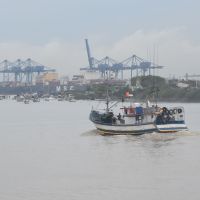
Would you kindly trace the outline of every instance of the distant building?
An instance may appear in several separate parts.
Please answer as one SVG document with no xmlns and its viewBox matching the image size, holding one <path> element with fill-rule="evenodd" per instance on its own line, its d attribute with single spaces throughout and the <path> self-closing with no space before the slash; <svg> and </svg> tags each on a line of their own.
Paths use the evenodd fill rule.
<svg viewBox="0 0 200 200">
<path fill-rule="evenodd" d="M 84 75 L 73 75 L 72 81 L 77 82 L 83 82 L 84 80 Z"/>
<path fill-rule="evenodd" d="M 189 86 L 189 84 L 181 82 L 178 82 L 176 85 L 177 87 L 182 88 L 188 88 Z"/>
<path fill-rule="evenodd" d="M 83 74 L 85 79 L 88 80 L 100 79 L 100 73 L 95 71 L 87 71 Z"/>
<path fill-rule="evenodd" d="M 69 80 L 69 77 L 67 76 L 62 76 L 60 79 L 60 84 L 62 85 L 64 85 L 68 84 Z"/>
<path fill-rule="evenodd" d="M 54 82 L 58 82 L 58 73 L 52 72 L 48 72 L 41 75 L 38 75 L 36 78 L 36 83 L 47 83 Z"/>
</svg>

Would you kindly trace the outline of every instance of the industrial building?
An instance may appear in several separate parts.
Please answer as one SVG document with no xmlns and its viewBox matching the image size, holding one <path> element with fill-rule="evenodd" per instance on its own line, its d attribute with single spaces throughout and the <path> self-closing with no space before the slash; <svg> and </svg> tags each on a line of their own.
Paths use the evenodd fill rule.
<svg viewBox="0 0 200 200">
<path fill-rule="evenodd" d="M 39 83 L 47 84 L 48 83 L 53 82 L 57 82 L 59 81 L 58 74 L 59 73 L 53 72 L 46 72 L 40 75 L 36 76 L 36 84 Z"/>
</svg>

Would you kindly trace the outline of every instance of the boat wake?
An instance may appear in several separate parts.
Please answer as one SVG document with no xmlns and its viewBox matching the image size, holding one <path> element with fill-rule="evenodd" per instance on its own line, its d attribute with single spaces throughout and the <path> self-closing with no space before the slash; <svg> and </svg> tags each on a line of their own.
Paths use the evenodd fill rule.
<svg viewBox="0 0 200 200">
<path fill-rule="evenodd" d="M 80 135 L 82 136 L 95 136 L 100 135 L 98 130 L 96 129 L 92 129 L 94 130 L 90 130 L 85 132 Z"/>
<path fill-rule="evenodd" d="M 164 133 L 154 132 L 146 134 L 138 135 L 133 135 L 129 134 L 127 135 L 121 134 L 117 135 L 120 136 L 120 135 L 126 138 L 129 137 L 129 139 L 131 138 L 135 140 L 134 138 L 138 138 L 143 141 L 145 140 L 148 141 L 148 140 L 156 142 L 163 142 L 172 141 L 177 139 L 181 137 L 187 137 L 187 136 L 191 137 L 196 136 L 200 136 L 200 131 L 178 131 L 180 132 L 170 133 Z M 109 136 L 104 132 L 94 129 L 83 133 L 82 136 Z M 110 136 L 112 136 L 111 134 Z"/>
</svg>

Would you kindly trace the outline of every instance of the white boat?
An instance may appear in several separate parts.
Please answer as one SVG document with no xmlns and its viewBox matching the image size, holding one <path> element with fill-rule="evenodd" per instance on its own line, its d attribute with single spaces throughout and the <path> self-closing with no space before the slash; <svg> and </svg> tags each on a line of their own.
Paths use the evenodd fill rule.
<svg viewBox="0 0 200 200">
<path fill-rule="evenodd" d="M 23 102 L 25 98 L 23 98 L 25 97 L 21 95 L 19 96 L 20 95 L 16 96 L 16 101 L 19 102 Z"/>
<path fill-rule="evenodd" d="M 92 110 L 90 114 L 90 119 L 94 124 L 97 129 L 105 134 L 117 135 L 124 134 L 130 134 L 135 135 L 154 132 L 169 133 L 188 130 L 188 129 L 185 123 L 184 108 L 180 107 L 167 108 L 165 107 L 161 108 L 152 106 L 153 107 L 143 107 L 139 104 L 135 104 L 132 106 L 122 108 L 123 112 L 122 114 L 116 115 L 109 109 L 107 101 L 107 106 L 106 111 L 102 112 L 96 110 Z"/>
<path fill-rule="evenodd" d="M 156 131 L 156 129 L 153 123 L 149 122 L 150 123 L 133 124 L 118 124 L 120 125 L 113 124 L 111 125 L 103 123 L 93 122 L 98 130 L 103 132 L 103 134 L 118 135 L 123 135 L 127 134 L 131 135 L 137 135 L 146 133 L 150 133 Z"/>
<path fill-rule="evenodd" d="M 57 100 L 60 101 L 64 101 L 64 96 L 60 95 L 59 94 Z"/>
<path fill-rule="evenodd" d="M 162 133 L 166 133 L 182 131 L 187 131 L 188 129 L 185 123 L 185 115 L 184 108 L 182 107 L 175 107 L 169 108 L 163 107 L 160 113 L 158 113 L 158 114 L 155 121 L 155 125 L 157 129 L 158 132 Z"/>
<path fill-rule="evenodd" d="M 128 107 L 124 107 L 120 109 L 122 113 L 122 114 L 115 115 L 113 111 L 112 112 L 108 106 L 108 101 L 107 103 L 107 108 L 105 112 L 95 111 L 97 110 L 92 110 L 90 114 L 90 119 L 94 124 L 96 128 L 104 134 L 118 135 L 123 134 L 130 134 L 135 135 L 153 132 L 157 130 L 154 123 L 156 116 L 152 114 L 156 111 L 154 107 L 148 107 L 144 108 L 139 104 L 135 104 Z"/>
<path fill-rule="evenodd" d="M 65 96 L 65 100 L 71 102 L 76 102 L 76 101 L 73 95 L 71 94 L 69 94 Z"/>
<path fill-rule="evenodd" d="M 25 104 L 29 104 L 29 99 L 25 99 L 24 102 Z"/>
<path fill-rule="evenodd" d="M 36 102 L 34 103 L 39 102 L 40 102 L 40 99 L 38 98 L 33 98 L 33 102 Z"/>
</svg>

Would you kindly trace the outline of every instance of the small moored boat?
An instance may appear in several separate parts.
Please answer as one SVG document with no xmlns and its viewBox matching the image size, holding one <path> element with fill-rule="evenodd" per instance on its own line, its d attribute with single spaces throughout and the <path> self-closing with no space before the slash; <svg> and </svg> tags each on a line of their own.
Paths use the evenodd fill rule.
<svg viewBox="0 0 200 200">
<path fill-rule="evenodd" d="M 24 102 L 24 104 L 29 104 L 29 99 L 25 99 Z"/>
</svg>

